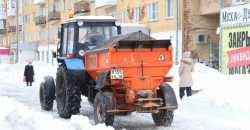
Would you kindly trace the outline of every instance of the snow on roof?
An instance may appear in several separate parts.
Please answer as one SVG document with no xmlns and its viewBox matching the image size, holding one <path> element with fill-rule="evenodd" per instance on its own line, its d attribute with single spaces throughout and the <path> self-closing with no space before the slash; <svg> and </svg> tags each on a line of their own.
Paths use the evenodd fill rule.
<svg viewBox="0 0 250 130">
<path fill-rule="evenodd" d="M 121 27 L 146 27 L 146 26 L 142 24 L 138 24 L 128 23 L 123 23 L 122 22 Z"/>
<path fill-rule="evenodd" d="M 109 16 L 78 16 L 74 17 L 65 21 L 66 22 L 68 22 L 72 20 L 82 20 L 80 19 L 85 20 L 117 20 L 113 17 Z"/>
</svg>

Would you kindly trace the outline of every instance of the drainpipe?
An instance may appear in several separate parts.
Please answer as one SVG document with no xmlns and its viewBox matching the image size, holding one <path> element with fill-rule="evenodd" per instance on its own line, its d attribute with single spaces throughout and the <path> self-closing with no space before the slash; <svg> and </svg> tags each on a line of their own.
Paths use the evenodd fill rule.
<svg viewBox="0 0 250 130">
<path fill-rule="evenodd" d="M 221 54 L 220 48 L 221 50 L 221 31 L 220 29 L 219 38 L 219 72 L 221 72 L 221 59 L 220 54 L 221 56 L 220 52 Z M 223 7 L 222 8 L 223 2 L 224 1 L 220 0 L 220 28 L 221 26 L 221 11 Z"/>
<path fill-rule="evenodd" d="M 47 5 L 47 14 L 48 28 L 47 34 L 48 44 L 48 48 L 47 59 L 47 63 L 49 63 L 49 23 L 48 19 L 49 11 L 49 0 L 48 0 Z M 64 4 L 64 6 L 65 6 L 65 5 Z"/>
<path fill-rule="evenodd" d="M 175 64 L 178 65 L 178 0 L 176 0 L 176 60 Z"/>
</svg>

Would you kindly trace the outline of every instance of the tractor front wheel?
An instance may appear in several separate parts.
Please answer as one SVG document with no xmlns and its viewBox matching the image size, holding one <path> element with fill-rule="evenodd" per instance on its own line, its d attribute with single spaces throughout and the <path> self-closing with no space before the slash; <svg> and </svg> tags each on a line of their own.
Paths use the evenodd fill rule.
<svg viewBox="0 0 250 130">
<path fill-rule="evenodd" d="M 171 126 L 174 116 L 174 115 L 173 111 L 171 111 L 164 109 L 160 109 L 158 113 L 152 113 L 152 115 L 154 122 L 157 126 Z M 157 92 L 157 98 L 162 98 L 163 100 L 163 106 L 165 106 L 165 102 L 164 97 L 161 91 L 159 89 Z"/>
<path fill-rule="evenodd" d="M 65 118 L 70 118 L 72 114 L 73 115 L 80 113 L 79 109 L 80 109 L 81 106 L 80 105 L 81 98 L 80 91 L 80 87 L 73 83 L 69 83 L 68 81 L 68 77 L 66 65 L 64 64 L 63 64 L 59 66 L 57 74 L 56 83 L 56 99 L 58 111 L 60 117 Z"/>
<path fill-rule="evenodd" d="M 107 114 L 107 110 L 109 109 L 109 105 L 115 104 L 114 103 L 114 97 L 112 93 L 108 91 L 103 91 L 105 92 L 98 92 L 95 97 L 94 102 L 94 118 L 95 124 L 99 124 L 104 123 L 107 125 L 105 126 L 113 126 L 114 118 L 114 114 Z"/>
<path fill-rule="evenodd" d="M 51 100 L 46 96 L 46 92 L 45 89 L 46 91 L 45 87 L 46 87 L 44 82 L 43 82 L 40 84 L 39 95 L 41 108 L 44 110 L 48 110 L 46 111 L 52 110 L 53 106 L 53 100 Z"/>
</svg>

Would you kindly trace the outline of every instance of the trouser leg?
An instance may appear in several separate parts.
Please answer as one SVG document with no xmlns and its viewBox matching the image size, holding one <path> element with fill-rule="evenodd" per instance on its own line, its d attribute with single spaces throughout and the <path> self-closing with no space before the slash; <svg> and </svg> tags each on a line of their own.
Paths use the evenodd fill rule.
<svg viewBox="0 0 250 130">
<path fill-rule="evenodd" d="M 191 96 L 192 95 L 191 92 L 191 87 L 186 87 L 187 97 Z"/>
<path fill-rule="evenodd" d="M 30 86 L 32 86 L 32 82 L 30 82 Z"/>
<path fill-rule="evenodd" d="M 28 82 L 26 82 L 26 83 L 28 87 Z"/>
<path fill-rule="evenodd" d="M 184 87 L 180 87 L 179 91 L 180 99 L 182 99 L 184 95 L 185 88 Z"/>
</svg>

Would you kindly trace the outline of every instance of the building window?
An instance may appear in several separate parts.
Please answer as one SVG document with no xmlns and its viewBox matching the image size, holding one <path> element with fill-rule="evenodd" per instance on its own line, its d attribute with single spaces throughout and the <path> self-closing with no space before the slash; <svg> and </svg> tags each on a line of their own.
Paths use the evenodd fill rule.
<svg viewBox="0 0 250 130">
<path fill-rule="evenodd" d="M 136 23 L 140 23 L 140 7 L 135 7 L 134 10 L 134 22 Z"/>
<path fill-rule="evenodd" d="M 37 39 L 39 42 L 40 38 L 40 32 L 38 30 L 37 35 Z"/>
<path fill-rule="evenodd" d="M 45 8 L 42 8 L 42 12 L 41 12 L 43 17 L 45 17 Z"/>
<path fill-rule="evenodd" d="M 34 34 L 34 40 L 32 41 L 35 41 L 35 31 Z"/>
<path fill-rule="evenodd" d="M 51 37 L 54 38 L 54 28 L 51 28 Z"/>
<path fill-rule="evenodd" d="M 21 15 L 19 15 L 19 25 L 23 25 L 23 16 Z"/>
<path fill-rule="evenodd" d="M 29 33 L 29 40 L 31 43 L 32 39 L 32 33 Z"/>
<path fill-rule="evenodd" d="M 31 17 L 32 14 L 29 14 L 29 23 L 31 23 L 32 19 L 32 15 Z"/>
<path fill-rule="evenodd" d="M 51 5 L 51 12 L 55 11 L 54 10 L 54 5 Z"/>
<path fill-rule="evenodd" d="M 26 34 L 26 42 L 28 42 L 28 34 Z"/>
<path fill-rule="evenodd" d="M 59 26 L 57 26 L 56 29 L 56 36 L 58 39 L 58 36 Z"/>
<path fill-rule="evenodd" d="M 19 34 L 19 41 L 22 42 L 23 42 L 23 33 L 21 31 Z"/>
<path fill-rule="evenodd" d="M 23 1 L 21 0 L 19 0 L 19 7 L 22 7 L 23 5 Z"/>
<path fill-rule="evenodd" d="M 173 0 L 167 0 L 166 3 L 166 18 L 173 18 Z"/>
<path fill-rule="evenodd" d="M 52 60 L 52 66 L 54 66 L 54 59 L 53 54 L 51 58 Z M 53 53 L 53 50 L 52 51 Z"/>
<path fill-rule="evenodd" d="M 65 0 L 63 0 L 63 11 L 65 11 Z"/>
<path fill-rule="evenodd" d="M 148 13 L 148 21 L 154 21 L 158 20 L 158 2 L 154 3 L 152 3 L 147 5 Z"/>
<path fill-rule="evenodd" d="M 245 0 L 236 0 L 237 4 L 239 2 L 243 3 L 241 2 L 245 2 Z"/>
<path fill-rule="evenodd" d="M 122 10 L 122 23 L 126 23 L 126 10 Z"/>
<path fill-rule="evenodd" d="M 60 12 L 60 3 L 58 1 L 55 5 L 55 10 L 56 12 Z"/>
<path fill-rule="evenodd" d="M 42 29 L 41 32 L 41 40 L 44 40 L 45 38 L 45 29 Z"/>
<path fill-rule="evenodd" d="M 69 0 L 69 9 L 73 8 L 72 7 L 72 0 Z"/>
<path fill-rule="evenodd" d="M 37 16 L 39 16 L 39 9 L 37 12 Z"/>
<path fill-rule="evenodd" d="M 25 15 L 25 21 L 27 25 L 27 15 Z"/>
<path fill-rule="evenodd" d="M 33 12 L 33 20 L 35 23 L 35 12 Z"/>
<path fill-rule="evenodd" d="M 116 13 L 110 13 L 109 16 L 113 16 L 112 17 L 116 18 Z"/>
<path fill-rule="evenodd" d="M 29 5 L 31 2 L 31 0 L 29 0 Z"/>
<path fill-rule="evenodd" d="M 44 51 L 42 51 L 42 60 L 44 63 Z"/>
</svg>

